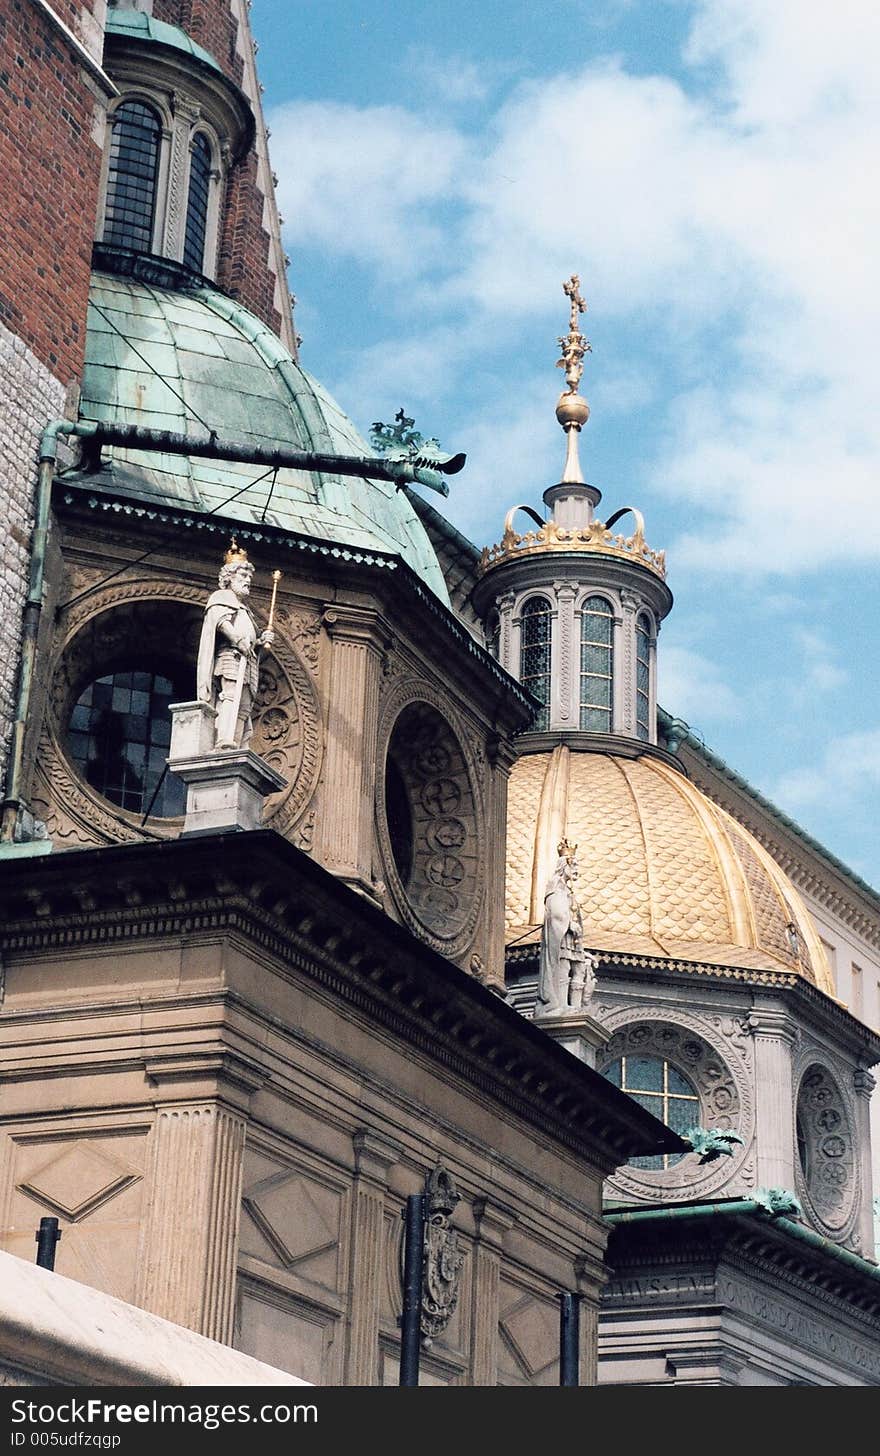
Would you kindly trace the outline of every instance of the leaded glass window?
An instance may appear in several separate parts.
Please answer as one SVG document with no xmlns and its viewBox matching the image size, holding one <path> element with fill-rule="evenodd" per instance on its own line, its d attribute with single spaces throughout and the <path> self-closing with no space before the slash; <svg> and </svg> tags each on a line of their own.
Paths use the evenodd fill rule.
<svg viewBox="0 0 880 1456">
<path fill-rule="evenodd" d="M 211 150 L 209 142 L 203 133 L 198 133 L 191 149 L 190 177 L 183 260 L 186 266 L 197 272 L 203 272 L 211 170 Z"/>
<path fill-rule="evenodd" d="M 650 741 L 650 654 L 651 636 L 649 619 L 644 615 L 640 615 L 636 625 L 636 718 L 637 736 L 644 741 Z"/>
<path fill-rule="evenodd" d="M 542 596 L 529 597 L 522 610 L 521 630 L 520 681 L 541 703 L 542 707 L 535 720 L 534 727 L 543 730 L 549 727 L 550 678 L 551 668 L 551 631 L 552 609 L 550 601 Z"/>
<path fill-rule="evenodd" d="M 680 1133 L 700 1124 L 700 1103 L 698 1094 L 689 1079 L 667 1060 L 655 1057 L 624 1056 L 610 1065 L 604 1072 L 605 1077 L 628 1094 L 673 1130 Z M 679 1161 L 685 1154 L 663 1154 L 630 1158 L 629 1166 L 657 1170 L 667 1169 Z"/>
<path fill-rule="evenodd" d="M 161 128 L 160 118 L 153 108 L 140 101 L 128 101 L 119 106 L 114 114 L 106 196 L 103 242 L 144 252 L 152 251 Z"/>
<path fill-rule="evenodd" d="M 81 694 L 72 711 L 67 736 L 67 750 L 88 783 L 107 799 L 130 812 L 142 814 L 149 809 L 152 817 L 172 817 L 185 812 L 185 784 L 173 774 L 165 772 L 171 733 L 170 703 L 182 699 L 169 677 L 148 671 L 126 671 L 105 675 L 91 683 Z"/>
<path fill-rule="evenodd" d="M 613 675 L 613 618 L 611 604 L 604 597 L 592 596 L 585 600 L 581 609 L 580 704 L 580 728 L 590 731 L 610 733 L 612 729 Z"/>
</svg>

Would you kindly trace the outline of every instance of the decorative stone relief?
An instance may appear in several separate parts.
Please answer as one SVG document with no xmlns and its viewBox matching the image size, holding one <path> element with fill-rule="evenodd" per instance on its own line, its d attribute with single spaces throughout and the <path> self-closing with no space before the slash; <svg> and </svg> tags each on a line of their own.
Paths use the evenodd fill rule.
<svg viewBox="0 0 880 1456">
<path fill-rule="evenodd" d="M 697 1091 L 700 1099 L 699 1115 L 693 1120 L 704 1128 L 737 1131 L 745 1141 L 731 1156 L 700 1166 L 694 1155 L 688 1155 L 666 1169 L 648 1169 L 629 1166 L 619 1169 L 610 1181 L 614 1188 L 631 1195 L 654 1199 L 661 1192 L 706 1194 L 739 1177 L 751 1154 L 754 1126 L 750 1040 L 736 1017 L 704 1017 L 697 1014 L 684 1015 L 668 1008 L 641 1008 L 624 1008 L 603 1018 L 603 1024 L 613 1033 L 596 1066 L 602 1072 L 624 1055 L 664 1058 L 677 1067 Z M 731 1057 L 731 1047 L 736 1047 L 736 1057 Z"/>
<path fill-rule="evenodd" d="M 799 1081 L 796 1105 L 796 1134 L 800 1165 L 801 1189 L 809 1211 L 823 1229 L 841 1238 L 850 1231 L 860 1182 L 853 1133 L 854 1122 L 838 1082 L 828 1069 L 813 1061 L 803 1073 Z"/>
<path fill-rule="evenodd" d="M 460 1198 L 450 1174 L 438 1165 L 428 1174 L 425 1184 L 425 1241 L 424 1245 L 422 1306 L 420 1322 L 423 1342 L 426 1347 L 445 1329 L 456 1307 L 459 1293 L 460 1275 L 464 1257 L 458 1246 L 458 1235 L 450 1226 L 451 1217 Z"/>
<path fill-rule="evenodd" d="M 423 939 L 448 956 L 466 949 L 476 926 L 483 895 L 483 804 L 478 790 L 479 770 L 466 734 L 449 721 L 447 703 L 425 682 L 411 678 L 397 682 L 389 691 L 383 704 L 379 733 L 379 759 L 384 771 L 377 776 L 376 820 L 385 876 L 391 893 L 405 921 Z"/>
<path fill-rule="evenodd" d="M 187 686 L 183 696 L 193 696 L 192 674 L 206 589 L 197 583 L 170 582 L 160 578 L 113 584 L 74 602 L 64 621 L 49 673 L 51 688 L 40 743 L 33 802 L 55 842 L 73 845 L 177 836 L 179 821 L 151 818 L 143 829 L 140 816 L 110 804 L 74 770 L 63 746 L 71 710 L 82 688 L 95 678 L 131 665 L 133 657 L 144 655 Z M 289 838 L 313 796 L 321 765 L 321 714 L 316 685 L 310 672 L 285 636 L 286 622 L 277 622 L 274 646 L 261 658 L 258 689 L 253 707 L 254 732 L 251 747 L 286 779 L 286 788 L 268 799 L 265 822 Z M 303 638 L 317 654 L 317 625 L 303 620 L 300 624 Z M 314 822 L 298 831 L 310 841 Z"/>
</svg>

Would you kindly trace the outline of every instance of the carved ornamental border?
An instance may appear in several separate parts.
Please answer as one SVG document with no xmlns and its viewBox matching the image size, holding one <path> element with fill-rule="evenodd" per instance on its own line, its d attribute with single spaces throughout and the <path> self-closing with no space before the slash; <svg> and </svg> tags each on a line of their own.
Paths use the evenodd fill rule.
<svg viewBox="0 0 880 1456">
<path fill-rule="evenodd" d="M 395 680 L 382 697 L 377 738 L 377 760 L 375 816 L 384 876 L 394 902 L 405 922 L 418 937 L 443 955 L 454 957 L 463 953 L 471 944 L 480 918 L 485 892 L 485 880 L 478 871 L 486 862 L 485 803 L 480 774 L 480 760 L 467 730 L 445 696 L 424 678 L 414 675 Z M 461 754 L 473 807 L 472 833 L 475 841 L 474 850 L 478 869 L 470 902 L 461 924 L 448 936 L 443 936 L 423 919 L 402 881 L 394 857 L 385 804 L 385 767 L 393 733 L 401 714 L 409 707 L 421 704 L 433 709 L 446 725 Z"/>
<path fill-rule="evenodd" d="M 202 611 L 206 600 L 206 586 L 153 576 L 88 591 L 63 618 L 52 649 L 46 712 L 40 735 L 36 769 L 37 798 L 47 806 L 49 835 L 63 843 L 128 842 L 152 838 L 177 838 L 181 821 L 151 819 L 148 829 L 140 829 L 140 816 L 112 806 L 77 773 L 63 748 L 65 711 L 70 707 L 71 679 L 65 665 L 82 631 L 116 609 L 127 605 L 177 603 Z M 289 838 L 311 801 L 319 778 L 322 756 L 322 716 L 317 690 L 311 672 L 286 637 L 294 633 L 303 640 L 313 670 L 317 665 L 314 635 L 318 629 L 318 619 L 288 604 L 277 620 L 274 647 L 261 664 L 260 685 L 254 711 L 254 749 L 289 780 L 286 788 L 268 799 L 265 824 Z M 308 848 L 309 827 L 307 821 L 299 836 L 301 847 Z"/>
<path fill-rule="evenodd" d="M 800 1114 L 807 1143 L 810 1169 L 808 1177 L 799 1154 L 795 1162 L 796 1191 L 812 1223 L 826 1236 L 853 1249 L 859 1249 L 858 1229 L 862 1184 L 857 1131 L 859 1124 L 856 1107 L 845 1083 L 847 1069 L 834 1064 L 823 1049 L 807 1042 L 799 1051 L 792 1068 L 792 1136 L 798 1151 L 797 1122 Z"/>
<path fill-rule="evenodd" d="M 630 1006 L 599 1016 L 603 1024 L 612 1034 L 596 1065 L 600 1072 L 623 1055 L 652 1055 L 664 1058 L 680 1069 L 700 1094 L 700 1124 L 739 1132 L 745 1141 L 732 1155 L 700 1167 L 692 1154 L 666 1169 L 619 1168 L 608 1181 L 610 1189 L 654 1201 L 658 1195 L 684 1196 L 708 1194 L 733 1181 L 750 1188 L 755 1184 L 754 1146 L 755 1114 L 752 1081 L 751 1035 L 743 1018 L 730 1014 L 711 1016 L 679 1012 L 672 1008 L 644 1004 L 636 1008 Z"/>
</svg>

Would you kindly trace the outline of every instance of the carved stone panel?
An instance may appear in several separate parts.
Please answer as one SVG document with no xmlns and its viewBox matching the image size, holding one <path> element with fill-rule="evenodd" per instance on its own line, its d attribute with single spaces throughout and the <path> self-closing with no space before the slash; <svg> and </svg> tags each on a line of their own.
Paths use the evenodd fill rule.
<svg viewBox="0 0 880 1456">
<path fill-rule="evenodd" d="M 51 664 L 51 686 L 40 743 L 34 790 L 34 810 L 46 823 L 50 837 L 60 846 L 172 837 L 180 833 L 180 820 L 150 816 L 144 825 L 142 816 L 109 801 L 86 781 L 67 751 L 66 740 L 72 709 L 83 689 L 97 678 L 140 665 L 170 677 L 182 701 L 194 697 L 196 652 L 206 592 L 202 586 L 157 578 L 110 584 L 87 593 L 64 617 Z M 286 787 L 267 801 L 265 822 L 306 848 L 310 847 L 310 827 L 298 825 L 307 815 L 321 767 L 321 711 L 314 677 L 284 634 L 287 618 L 281 618 L 272 651 L 264 655 L 255 707 L 253 748 L 286 778 Z M 298 619 L 289 627 L 313 643 L 308 626 Z"/>
</svg>

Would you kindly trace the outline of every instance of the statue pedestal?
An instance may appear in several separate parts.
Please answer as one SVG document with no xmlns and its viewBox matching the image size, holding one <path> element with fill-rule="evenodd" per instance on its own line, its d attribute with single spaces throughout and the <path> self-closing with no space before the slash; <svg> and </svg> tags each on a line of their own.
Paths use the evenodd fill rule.
<svg viewBox="0 0 880 1456">
<path fill-rule="evenodd" d="M 534 1023 L 578 1059 L 595 1069 L 597 1054 L 610 1039 L 612 1033 L 584 1011 L 574 1009 L 564 1012 L 534 1016 Z"/>
<path fill-rule="evenodd" d="M 262 827 L 263 804 L 266 796 L 285 787 L 286 781 L 257 754 L 245 749 L 218 750 L 213 747 L 215 711 L 208 703 L 192 702 L 171 705 L 172 731 L 168 768 L 187 784 L 186 814 L 183 835 L 233 830 L 247 831 Z"/>
</svg>

